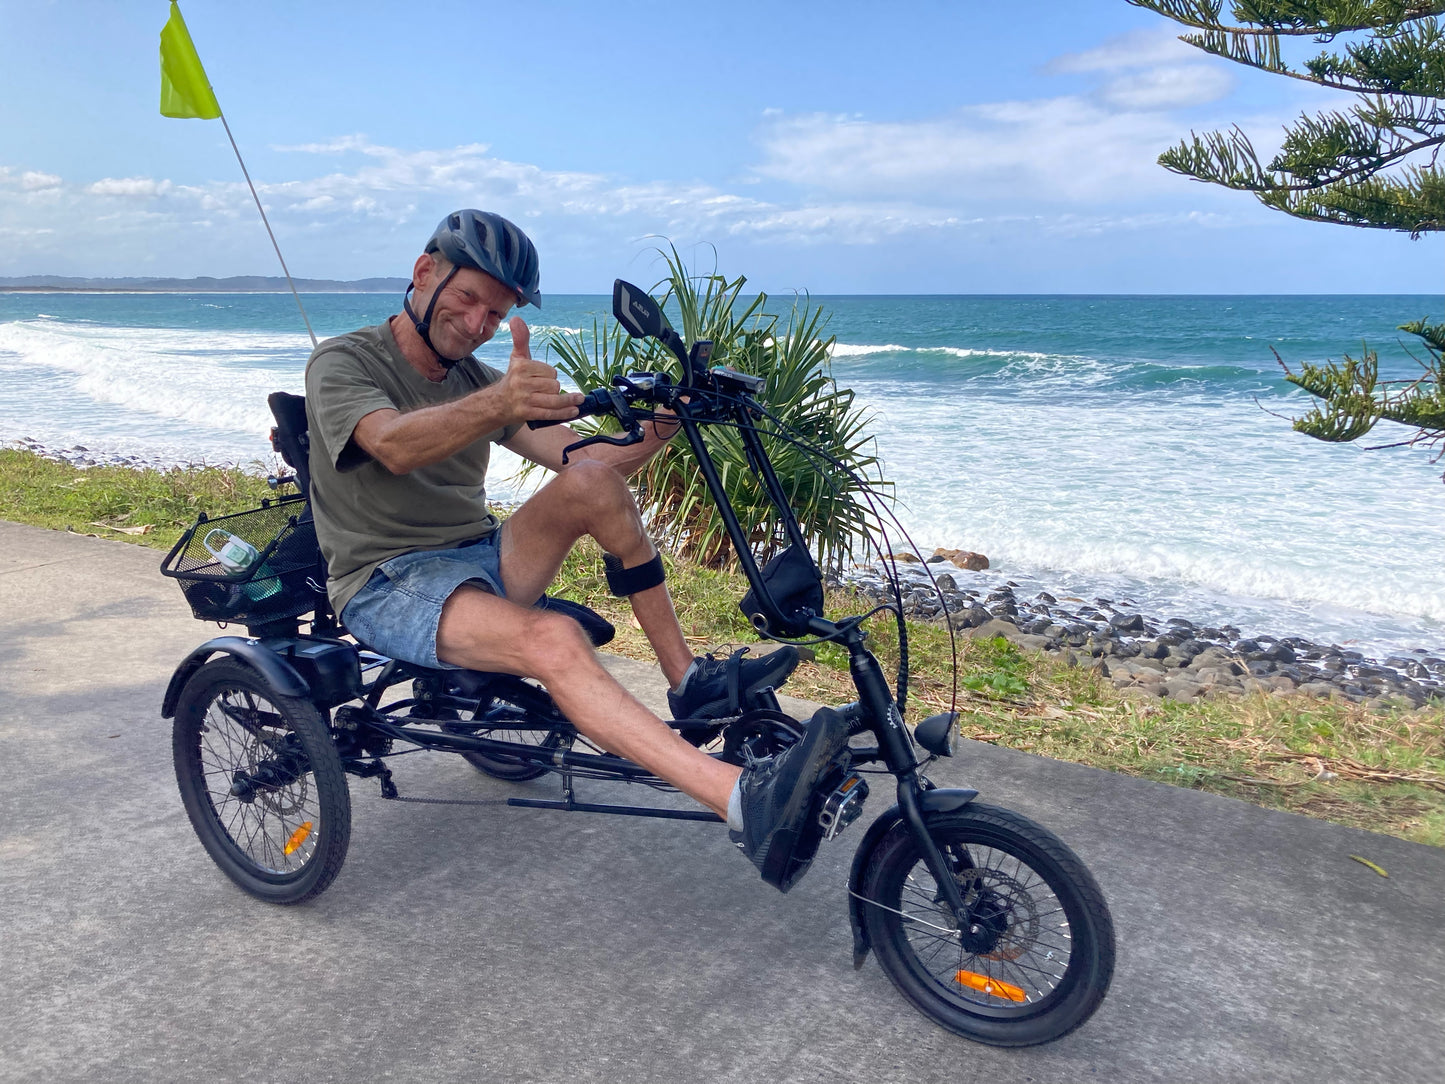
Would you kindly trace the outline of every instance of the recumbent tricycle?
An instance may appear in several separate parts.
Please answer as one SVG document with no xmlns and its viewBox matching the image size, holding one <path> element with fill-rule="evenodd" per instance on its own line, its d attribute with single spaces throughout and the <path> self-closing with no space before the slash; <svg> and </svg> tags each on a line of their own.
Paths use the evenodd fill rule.
<svg viewBox="0 0 1445 1084">
<path fill-rule="evenodd" d="M 821 578 L 759 434 L 784 434 L 761 400 L 762 378 L 710 363 L 711 343 L 685 344 L 648 293 L 618 279 L 613 312 L 631 337 L 654 339 L 678 359 L 683 377 L 675 383 L 666 372 L 635 373 L 588 393 L 580 414 L 612 414 L 625 432 L 584 439 L 631 443 L 659 405 L 676 413 L 751 588 L 741 604 L 761 634 L 776 640 L 829 642 L 846 650 L 858 699 L 841 707 L 853 736 L 843 764 L 821 779 L 804 833 L 761 873 L 786 891 L 819 849 L 859 816 L 869 790 L 864 774 L 892 774 L 898 800 L 865 831 L 852 862 L 847 892 L 857 968 L 872 948 L 894 984 L 923 1014 L 960 1035 L 997 1046 L 1023 1046 L 1056 1039 L 1082 1024 L 1104 999 L 1114 968 L 1114 928 L 1101 891 L 1081 860 L 1053 834 L 1013 811 L 977 803 L 975 789 L 939 789 L 920 772 L 929 760 L 953 755 L 956 717 L 944 712 L 909 728 L 862 628 L 866 616 L 825 619 Z M 349 636 L 325 599 L 326 574 L 309 512 L 308 446 L 303 398 L 278 392 L 268 399 L 277 421 L 272 440 L 293 471 L 300 494 L 263 502 L 259 509 L 199 520 L 167 555 L 161 570 L 179 581 L 196 617 L 245 625 L 248 635 L 215 637 L 194 650 L 175 671 L 164 696 L 163 716 L 174 719 L 173 759 L 185 808 L 204 847 L 223 872 L 248 893 L 273 904 L 297 904 L 327 889 L 345 861 L 351 831 L 347 775 L 378 779 L 384 797 L 398 798 L 386 758 L 399 748 L 456 752 L 489 777 L 520 782 L 552 773 L 562 782 L 559 798 L 510 797 L 508 805 L 649 817 L 719 821 L 711 811 L 581 802 L 573 790 L 577 779 L 604 779 L 670 789 L 639 766 L 588 744 L 537 683 L 504 674 L 423 668 L 381 656 Z M 760 569 L 700 433 L 704 425 L 732 426 L 788 533 L 788 546 Z M 727 762 L 745 765 L 779 753 L 804 732 L 765 688 L 729 718 L 673 720 L 683 737 Z M 570 613 L 599 647 L 614 635 L 606 620 L 580 604 L 545 597 L 540 604 Z"/>
</svg>

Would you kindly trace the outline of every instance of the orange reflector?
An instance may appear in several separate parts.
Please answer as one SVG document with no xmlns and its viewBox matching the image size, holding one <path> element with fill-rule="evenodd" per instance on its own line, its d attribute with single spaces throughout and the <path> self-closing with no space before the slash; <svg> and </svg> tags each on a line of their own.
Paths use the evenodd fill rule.
<svg viewBox="0 0 1445 1084">
<path fill-rule="evenodd" d="M 962 985 L 999 998 L 1017 1002 L 1027 1001 L 1026 992 L 1020 987 L 980 974 L 960 969 L 955 976 L 955 981 Z"/>
<path fill-rule="evenodd" d="M 313 831 L 313 821 L 305 821 L 290 837 L 284 847 L 284 853 L 289 856 L 301 846 Z"/>
</svg>

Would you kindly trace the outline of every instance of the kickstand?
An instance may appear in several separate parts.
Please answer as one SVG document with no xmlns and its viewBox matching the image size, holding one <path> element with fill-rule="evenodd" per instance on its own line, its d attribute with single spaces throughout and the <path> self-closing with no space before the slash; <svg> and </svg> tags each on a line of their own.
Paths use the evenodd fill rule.
<svg viewBox="0 0 1445 1084">
<path fill-rule="evenodd" d="M 576 807 L 576 802 L 573 781 L 573 771 L 565 766 L 561 772 L 563 809 L 572 810 Z"/>
</svg>

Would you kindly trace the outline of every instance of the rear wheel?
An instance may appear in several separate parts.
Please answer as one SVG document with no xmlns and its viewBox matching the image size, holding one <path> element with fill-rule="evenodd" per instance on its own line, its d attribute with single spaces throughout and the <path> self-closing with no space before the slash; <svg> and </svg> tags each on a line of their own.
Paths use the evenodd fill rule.
<svg viewBox="0 0 1445 1084">
<path fill-rule="evenodd" d="M 900 821 L 877 845 L 863 879 L 864 919 L 869 939 L 886 973 L 908 1000 L 937 1023 L 967 1038 L 997 1046 L 1026 1046 L 1058 1039 L 1087 1021 L 1107 992 L 1114 965 L 1113 924 L 1100 889 L 1080 859 L 1052 833 L 1010 810 L 972 804 L 955 812 L 929 815 L 926 823 L 971 913 L 962 928 L 946 903 L 908 827 Z"/>
<path fill-rule="evenodd" d="M 344 863 L 350 835 L 350 802 L 343 769 L 327 725 L 311 702 L 276 694 L 255 670 L 229 656 L 209 661 L 190 678 L 180 696 L 173 726 L 173 759 L 182 800 L 200 842 L 223 872 L 245 891 L 268 902 L 291 905 L 312 898 L 328 887 Z"/>
</svg>

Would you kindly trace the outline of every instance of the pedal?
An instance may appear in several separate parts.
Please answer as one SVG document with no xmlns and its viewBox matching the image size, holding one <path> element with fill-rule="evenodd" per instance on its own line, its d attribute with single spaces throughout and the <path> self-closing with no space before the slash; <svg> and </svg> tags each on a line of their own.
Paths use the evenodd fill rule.
<svg viewBox="0 0 1445 1084">
<path fill-rule="evenodd" d="M 832 840 L 861 814 L 869 789 L 865 780 L 856 773 L 851 773 L 830 793 L 823 803 L 817 818 L 825 840 Z"/>
</svg>

